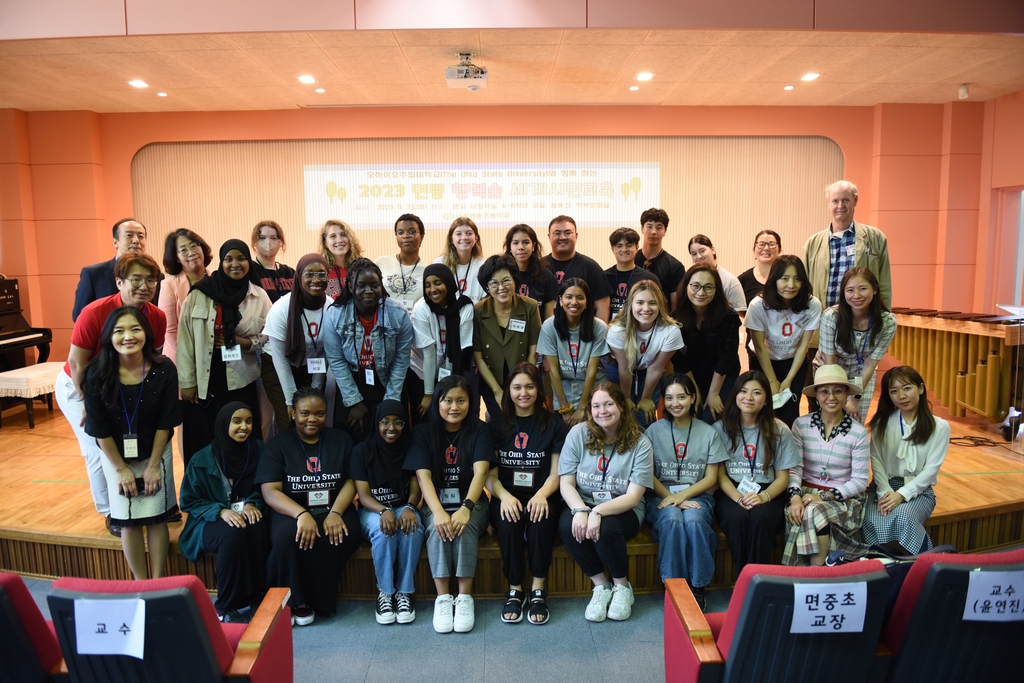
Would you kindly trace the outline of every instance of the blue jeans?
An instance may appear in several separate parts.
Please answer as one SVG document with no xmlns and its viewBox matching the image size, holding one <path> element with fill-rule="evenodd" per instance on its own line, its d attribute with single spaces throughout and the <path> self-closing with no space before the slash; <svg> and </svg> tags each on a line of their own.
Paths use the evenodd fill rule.
<svg viewBox="0 0 1024 683">
<path fill-rule="evenodd" d="M 639 402 L 646 384 L 647 369 L 640 369 L 634 375 L 632 391 L 629 397 L 635 404 Z M 618 386 L 620 382 L 619 368 L 614 361 L 608 362 L 606 358 L 602 358 L 602 366 L 609 382 Z M 651 399 L 656 407 L 660 401 L 662 388 L 662 379 L 660 379 L 652 394 Z M 644 428 L 650 426 L 643 411 L 637 410 L 634 415 L 639 425 Z"/>
<path fill-rule="evenodd" d="M 714 516 L 714 500 L 710 494 L 704 493 L 689 500 L 700 504 L 700 509 L 681 509 L 674 506 L 658 509 L 661 498 L 649 497 L 646 507 L 646 519 L 653 529 L 653 540 L 659 544 L 658 554 L 659 570 L 663 581 L 669 578 L 686 578 L 693 587 L 705 587 L 711 582 L 714 572 L 714 556 L 717 549 L 717 537 L 711 526 Z"/>
<path fill-rule="evenodd" d="M 364 538 L 370 540 L 372 556 L 379 590 L 390 595 L 396 593 L 396 572 L 398 584 L 397 592 L 411 594 L 415 593 L 414 578 L 424 540 L 423 523 L 420 514 L 416 513 L 418 525 L 416 531 L 407 535 L 399 529 L 393 536 L 387 536 L 380 530 L 380 514 L 362 508 L 358 511 Z"/>
</svg>

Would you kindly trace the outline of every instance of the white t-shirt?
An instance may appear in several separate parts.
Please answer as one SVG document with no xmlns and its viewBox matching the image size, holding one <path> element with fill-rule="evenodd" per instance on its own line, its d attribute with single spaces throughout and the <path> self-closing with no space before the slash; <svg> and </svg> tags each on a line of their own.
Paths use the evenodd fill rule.
<svg viewBox="0 0 1024 683">
<path fill-rule="evenodd" d="M 414 307 L 411 318 L 414 334 L 414 340 L 411 355 L 411 367 L 419 378 L 423 379 L 423 366 L 424 350 L 432 346 L 436 356 L 436 367 L 441 367 L 447 358 L 443 344 L 446 338 L 442 333 L 441 327 L 444 323 L 444 315 L 440 318 L 431 311 L 425 299 L 420 299 Z M 473 329 L 474 307 L 466 304 L 460 310 L 459 341 L 463 349 L 473 346 Z"/>
<path fill-rule="evenodd" d="M 648 368 L 656 359 L 659 354 L 666 351 L 673 352 L 683 349 L 685 345 L 679 328 L 674 325 L 666 325 L 662 323 L 656 323 L 652 329 L 646 332 L 634 332 L 637 338 L 638 354 L 634 374 L 638 371 Z M 619 324 L 612 324 L 608 329 L 607 340 L 608 346 L 612 349 L 624 350 L 626 346 L 626 332 L 625 327 Z"/>
<path fill-rule="evenodd" d="M 742 312 L 747 310 L 747 305 L 742 286 L 737 277 L 723 268 L 718 267 L 717 271 L 722 281 L 726 296 L 731 306 L 738 312 Z"/>
<path fill-rule="evenodd" d="M 423 298 L 423 271 L 427 264 L 421 261 L 412 266 L 405 266 L 401 264 L 397 256 L 389 255 L 378 258 L 375 263 L 381 270 L 383 278 L 383 284 L 390 297 L 405 308 L 406 312 L 411 316 L 414 304 Z"/>
<path fill-rule="evenodd" d="M 821 301 L 814 297 L 810 297 L 808 309 L 797 313 L 790 310 L 770 310 L 765 308 L 763 298 L 759 295 L 752 300 L 746 313 L 744 325 L 749 330 L 764 332 L 765 344 L 771 360 L 785 360 L 793 358 L 804 332 L 818 330 L 822 311 Z"/>
<path fill-rule="evenodd" d="M 488 294 L 478 281 L 479 270 L 485 259 L 476 258 L 472 258 L 469 264 L 465 265 L 461 265 L 457 264 L 454 270 L 455 278 L 460 291 L 471 299 L 475 305 Z M 433 263 L 443 263 L 443 257 L 437 257 Z"/>
<path fill-rule="evenodd" d="M 286 399 L 286 404 L 290 405 L 291 399 L 297 387 L 288 361 L 284 356 L 284 346 L 287 334 L 288 311 L 291 300 L 291 294 L 282 297 L 272 305 L 267 315 L 263 331 L 270 339 L 269 351 Z M 321 332 L 322 325 L 326 323 L 326 311 L 334 301 L 328 296 L 322 309 L 304 309 L 306 333 L 306 358 L 325 358 L 324 345 L 324 338 Z M 264 353 L 268 353 L 268 347 L 264 347 Z M 265 358 L 262 362 L 270 360 Z M 318 384 L 321 388 L 325 385 Z"/>
<path fill-rule="evenodd" d="M 537 348 L 537 355 L 552 359 L 549 363 L 557 359 L 562 385 L 568 401 L 576 406 L 580 401 L 590 359 L 608 354 L 608 347 L 606 339 L 608 327 L 602 320 L 594 318 L 594 340 L 590 342 L 581 342 L 579 328 L 569 329 L 569 340 L 559 339 L 555 326 L 554 317 L 546 319 L 542 325 Z M 594 384 L 604 381 L 604 375 L 599 365 Z M 553 398 L 555 408 L 561 407 L 556 394 Z M 570 347 L 574 347 L 575 354 L 571 355 Z"/>
</svg>

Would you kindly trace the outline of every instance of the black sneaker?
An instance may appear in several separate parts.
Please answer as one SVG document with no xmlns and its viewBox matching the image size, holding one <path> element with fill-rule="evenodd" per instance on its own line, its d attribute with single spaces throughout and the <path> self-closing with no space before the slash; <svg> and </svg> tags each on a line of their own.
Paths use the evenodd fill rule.
<svg viewBox="0 0 1024 683">
<path fill-rule="evenodd" d="M 691 586 L 691 592 L 702 612 L 706 612 L 707 606 L 706 589 L 703 587 L 695 587 Z"/>
<path fill-rule="evenodd" d="M 244 615 L 234 609 L 230 609 L 218 615 L 221 622 L 228 623 L 250 623 L 250 616 L 248 613 Z"/>
<path fill-rule="evenodd" d="M 416 613 L 411 595 L 403 593 L 396 593 L 397 619 L 397 623 L 404 624 L 412 623 L 415 619 Z"/>
<path fill-rule="evenodd" d="M 393 604 L 393 597 L 383 591 L 379 591 L 376 603 L 375 616 L 378 624 L 393 624 L 396 620 L 396 616 Z"/>
</svg>

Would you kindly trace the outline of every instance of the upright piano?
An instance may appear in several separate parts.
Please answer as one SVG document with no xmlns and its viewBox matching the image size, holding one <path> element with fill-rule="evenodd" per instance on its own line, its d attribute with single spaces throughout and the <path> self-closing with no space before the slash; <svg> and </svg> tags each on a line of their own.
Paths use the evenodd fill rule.
<svg viewBox="0 0 1024 683">
<path fill-rule="evenodd" d="M 0 284 L 0 372 L 25 367 L 25 350 L 31 347 L 37 347 L 39 355 L 37 362 L 42 363 L 47 361 L 52 340 L 52 330 L 48 328 L 31 327 L 25 318 L 21 306 L 18 279 L 1 279 Z"/>
</svg>

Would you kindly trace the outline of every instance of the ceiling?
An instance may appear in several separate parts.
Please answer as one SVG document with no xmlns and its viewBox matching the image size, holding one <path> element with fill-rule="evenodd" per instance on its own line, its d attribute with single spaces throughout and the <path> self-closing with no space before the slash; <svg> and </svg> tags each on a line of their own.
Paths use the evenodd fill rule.
<svg viewBox="0 0 1024 683">
<path fill-rule="evenodd" d="M 953 34 L 800 31 L 499 29 L 487 30 L 351 31 L 189 35 L 0 41 L 0 108 L 121 112 L 275 110 L 313 106 L 567 104 L 871 106 L 880 103 L 942 103 L 956 99 L 959 84 L 970 83 L 970 100 L 985 100 L 1024 89 L 1024 36 Z M 447 88 L 443 67 L 455 64 L 458 51 L 475 52 L 474 63 L 489 68 L 488 86 L 476 93 Z M 634 77 L 643 70 L 655 73 L 651 81 L 639 84 Z M 319 82 L 307 86 L 296 80 L 299 75 L 312 74 Z M 151 86 L 140 90 L 127 85 L 129 80 L 142 79 Z M 798 79 L 808 71 L 822 74 L 807 84 Z"/>
</svg>

